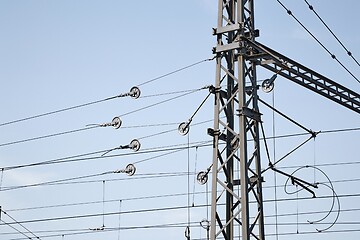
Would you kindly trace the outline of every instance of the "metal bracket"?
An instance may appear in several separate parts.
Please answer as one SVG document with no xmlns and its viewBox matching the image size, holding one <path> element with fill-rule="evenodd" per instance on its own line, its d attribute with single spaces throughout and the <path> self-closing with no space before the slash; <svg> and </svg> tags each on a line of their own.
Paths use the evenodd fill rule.
<svg viewBox="0 0 360 240">
<path fill-rule="evenodd" d="M 252 109 L 245 107 L 241 108 L 243 109 L 237 110 L 239 112 L 239 116 L 241 116 L 242 115 L 252 119 L 258 122 L 261 122 L 261 116 L 262 114 Z"/>
</svg>

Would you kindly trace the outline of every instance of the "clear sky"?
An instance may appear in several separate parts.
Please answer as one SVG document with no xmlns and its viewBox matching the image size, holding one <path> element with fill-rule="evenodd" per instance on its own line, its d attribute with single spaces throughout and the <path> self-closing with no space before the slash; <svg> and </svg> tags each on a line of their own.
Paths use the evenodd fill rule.
<svg viewBox="0 0 360 240">
<path fill-rule="evenodd" d="M 191 239 L 206 239 L 206 232 L 198 223 L 209 216 L 209 209 L 203 206 L 210 203 L 205 193 L 208 186 L 198 184 L 195 179 L 196 173 L 208 169 L 212 160 L 212 148 L 206 145 L 212 140 L 205 131 L 213 125 L 213 97 L 204 104 L 193 119 L 189 135 L 181 136 L 177 131 L 178 124 L 188 120 L 209 93 L 203 87 L 215 83 L 215 61 L 201 61 L 212 57 L 212 49 L 217 42 L 211 31 L 217 21 L 217 0 L 150 1 L 88 0 L 0 0 L 0 161 L 1 177 L 0 205 L 6 213 L 1 213 L 0 240 L 36 238 L 73 240 L 86 239 L 184 239 L 185 227 L 191 222 Z M 304 191 L 290 195 L 284 192 L 285 177 L 276 174 L 276 190 L 274 172 L 265 172 L 264 192 L 267 239 L 354 239 L 360 234 L 358 172 L 360 161 L 358 150 L 360 139 L 359 131 L 353 130 L 360 127 L 360 115 L 278 76 L 273 93 L 258 92 L 262 98 L 290 117 L 310 129 L 323 132 L 280 163 L 279 168 L 289 173 L 305 165 L 317 166 L 332 180 L 340 201 L 341 209 L 337 224 L 324 233 L 316 233 L 316 229 L 325 229 L 333 223 L 339 206 L 335 201 L 333 210 L 326 219 L 312 225 L 307 222 L 319 220 L 326 216 L 333 204 L 332 191 L 323 186 L 316 191 L 317 199 L 310 199 L 310 194 Z M 360 84 L 335 61 L 286 12 L 276 0 L 256 0 L 256 25 L 260 32 L 258 41 L 341 84 L 360 93 Z M 360 61 L 359 1 L 353 0 L 337 1 L 307 0 L 355 57 Z M 304 1 L 282 0 L 297 18 L 356 76 L 360 79 L 360 69 L 310 10 Z M 267 137 L 304 133 L 304 131 L 260 104 Z M 268 140 L 271 156 L 279 159 L 307 139 L 308 134 Z M 298 176 L 310 182 L 327 182 L 326 177 L 319 171 L 308 168 L 297 172 Z M 135 138 L 141 142 L 141 149 L 136 153 L 129 149 L 116 149 L 102 157 L 106 150 L 128 145 Z M 139 86 L 142 96 L 136 100 L 128 96 L 108 99 L 128 92 L 134 86 Z M 89 125 L 109 123 L 119 115 L 123 125 L 118 129 Z M 133 176 L 111 172 L 125 169 L 128 164 L 135 164 L 136 172 Z M 52 160 L 59 162 L 13 169 L 7 168 Z M 272 73 L 259 69 L 259 81 L 271 77 Z M 159 79 L 153 79 L 195 63 L 199 64 Z M 52 112 L 88 103 L 95 103 L 59 112 Z M 262 164 L 267 167 L 268 160 L 263 149 Z M 6 225 L 19 221 L 28 231 L 19 224 Z M 52 113 L 45 116 L 31 118 L 45 113 Z M 40 186 L 28 186 L 39 183 L 47 183 Z M 104 230 L 92 230 L 104 226 Z"/>
</svg>

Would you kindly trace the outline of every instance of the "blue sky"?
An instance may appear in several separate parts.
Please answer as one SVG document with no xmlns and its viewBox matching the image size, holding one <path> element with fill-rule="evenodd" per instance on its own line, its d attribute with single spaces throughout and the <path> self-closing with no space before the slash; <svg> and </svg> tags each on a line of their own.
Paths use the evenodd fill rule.
<svg viewBox="0 0 360 240">
<path fill-rule="evenodd" d="M 110 149 L 127 144 L 136 137 L 141 143 L 140 155 L 128 149 L 115 150 L 107 155 L 124 154 L 129 155 L 22 168 L 4 171 L 1 176 L 0 207 L 18 221 L 36 221 L 23 224 L 43 239 L 137 239 L 150 236 L 159 239 L 183 239 L 188 217 L 188 199 L 196 206 L 207 204 L 206 186 L 194 183 L 194 174 L 187 175 L 188 169 L 192 174 L 210 167 L 213 151 L 208 147 L 199 147 L 188 150 L 141 153 L 162 148 L 174 148 L 198 142 L 211 141 L 205 130 L 212 126 L 213 99 L 209 99 L 194 118 L 193 123 L 207 122 L 192 126 L 188 136 L 181 136 L 176 131 L 178 123 L 185 121 L 193 114 L 208 93 L 206 89 L 194 91 L 215 82 L 215 63 L 207 61 L 190 68 L 141 86 L 141 98 L 123 97 L 76 109 L 16 123 L 0 126 L 0 168 L 28 164 Z M 130 88 L 180 68 L 211 57 L 216 40 L 211 33 L 217 22 L 217 0 L 154 1 L 44 0 L 1 0 L 0 5 L 0 110 L 0 124 L 111 97 L 128 92 Z M 336 133 L 323 133 L 279 164 L 290 173 L 298 166 L 317 164 L 334 182 L 336 192 L 342 196 L 339 223 L 329 230 L 336 232 L 303 234 L 327 227 L 335 219 L 335 211 L 318 226 L 306 224 L 307 220 L 315 220 L 323 217 L 331 206 L 332 199 L 298 200 L 309 196 L 304 190 L 297 195 L 286 195 L 282 186 L 277 189 L 277 199 L 291 199 L 278 202 L 278 214 L 294 214 L 278 218 L 280 239 L 293 239 L 296 231 L 300 232 L 297 239 L 337 239 L 341 236 L 355 238 L 360 232 L 336 233 L 345 229 L 359 229 L 357 211 L 348 212 L 359 207 L 357 198 L 343 196 L 349 194 L 358 194 L 358 181 L 347 181 L 358 177 L 358 163 L 358 143 L 360 139 L 358 130 Z M 360 85 L 325 52 L 284 10 L 275 0 L 270 1 L 258 0 L 256 4 L 256 25 L 260 32 L 258 41 L 359 93 Z M 308 128 L 317 131 L 335 130 L 360 127 L 359 115 L 278 76 L 273 93 L 260 92 L 260 97 L 271 103 L 274 96 L 275 107 Z M 359 1 L 349 0 L 335 4 L 325 0 L 309 1 L 356 58 L 360 60 L 360 34 L 357 29 Z M 360 69 L 320 23 L 303 1 L 282 1 L 356 76 L 360 77 Z M 272 112 L 260 105 L 267 136 L 303 133 L 300 129 L 277 115 L 273 118 Z M 3 191 L 7 187 L 18 186 L 103 173 L 125 168 L 128 164 L 137 162 L 135 176 L 120 173 L 80 179 L 93 182 L 50 185 Z M 307 135 L 270 141 L 271 154 L 279 158 L 305 140 Z M 120 116 L 123 122 L 121 129 L 96 128 L 15 144 L 7 143 L 85 128 L 89 124 L 110 122 L 116 116 Z M 192 226 L 191 231 L 192 240 L 204 238 L 207 234 L 198 223 L 207 216 L 208 210 L 203 207 L 190 208 Z M 265 215 L 274 215 L 274 173 L 266 172 L 264 185 Z M 23 239 L 23 235 L 0 222 L 0 239 Z M 319 172 L 305 170 L 298 174 L 309 181 L 327 181 Z M 275 239 L 275 218 L 266 218 L 268 239 Z M 181 224 L 175 227 L 128 230 L 129 226 Z M 40 222 L 35 220 L 100 214 L 93 217 Z M 91 231 L 87 234 L 72 234 L 103 226 L 109 229 L 121 227 L 121 231 Z M 146 212 L 149 208 L 184 207 L 175 210 Z M 273 74 L 261 69 L 259 73 L 259 81 L 268 78 Z M 152 107 L 146 107 L 186 93 L 192 93 Z M 318 190 L 319 197 L 331 195 L 327 188 Z M 325 213 L 310 215 L 295 214 L 319 210 Z M 287 179 L 277 175 L 277 185 L 283 185 Z M 14 222 L 2 213 L 2 221 Z M 31 237 L 20 225 L 12 225 Z M 267 166 L 267 158 L 263 155 L 263 165 Z M 103 217 L 101 213 L 114 213 Z M 100 157 L 102 153 L 89 156 Z M 71 204 L 63 207 L 48 207 Z M 345 164 L 323 166 L 336 163 Z M 127 214 L 114 214 L 120 211 Z"/>
</svg>

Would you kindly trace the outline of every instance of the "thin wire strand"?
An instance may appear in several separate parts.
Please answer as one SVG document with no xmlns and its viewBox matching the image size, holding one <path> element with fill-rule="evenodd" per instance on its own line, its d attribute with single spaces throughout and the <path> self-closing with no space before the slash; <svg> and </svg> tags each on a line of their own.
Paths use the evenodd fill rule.
<svg viewBox="0 0 360 240">
<path fill-rule="evenodd" d="M 167 73 L 165 74 L 154 78 L 139 84 L 138 85 L 138 86 L 142 86 L 158 80 L 163 78 L 174 74 L 184 70 L 195 66 L 208 61 L 212 61 L 214 58 L 206 58 L 208 59 L 204 59 L 200 61 L 198 61 L 196 62 L 181 68 L 175 70 Z"/>
<path fill-rule="evenodd" d="M 101 154 L 109 150 L 104 150 L 98 151 L 82 154 L 65 157 L 49 160 L 38 162 L 26 164 L 3 167 L 1 171 L 6 171 L 16 169 L 28 167 L 40 166 L 52 164 L 57 164 L 64 163 L 85 161 L 94 160 L 105 158 L 119 157 L 126 156 L 134 154 L 143 154 L 156 152 L 176 150 L 177 149 L 170 148 L 175 146 L 165 146 L 160 148 L 153 148 L 145 149 L 140 152 L 128 153 L 111 155 L 91 157 L 83 158 L 83 157 L 97 154 Z M 318 133 L 321 134 L 339 133 L 346 132 L 360 131 L 360 127 L 355 127 L 353 128 L 349 128 L 328 130 L 324 130 Z M 288 134 L 268 137 L 265 139 L 280 139 L 285 138 L 305 136 L 309 135 L 309 133 L 296 133 L 292 134 Z M 208 141 L 204 141 L 202 142 L 192 143 L 195 144 L 200 144 L 199 147 L 206 147 L 210 146 L 209 144 L 201 145 Z M 200 122 L 196 124 L 200 124 L 213 120 L 208 120 Z M 259 140 L 264 140 L 263 138 Z M 182 145 L 175 145 L 180 146 Z"/>
<path fill-rule="evenodd" d="M 65 182 L 82 179 L 87 178 L 89 178 L 101 176 L 114 173 L 114 171 L 109 171 L 107 172 L 100 173 L 94 174 L 81 176 L 69 178 L 61 179 L 57 180 L 49 181 L 38 183 L 25 185 L 9 187 L 5 187 L 1 189 L 1 192 L 6 191 L 19 189 L 31 187 L 47 185 L 51 185 L 59 183 Z"/>
<path fill-rule="evenodd" d="M 190 197 L 191 199 L 190 192 L 190 131 L 187 136 L 187 147 L 188 145 L 187 152 L 187 206 L 188 204 L 187 211 L 187 226 L 185 235 L 188 233 L 187 239 L 191 240 L 190 239 L 190 221 L 191 217 L 190 208 L 191 207 L 190 202 Z M 188 232 L 186 232 L 187 231 L 188 229 Z"/>
<path fill-rule="evenodd" d="M 30 239 L 31 240 L 32 238 L 24 233 L 15 227 L 11 225 L 13 224 L 10 224 L 0 219 L 0 222 L 4 222 L 3 223 L 11 228 L 20 234 L 26 237 L 26 239 Z"/>
<path fill-rule="evenodd" d="M 0 127 L 8 125 L 26 121 L 34 119 L 51 115 L 67 111 L 75 109 L 80 108 L 87 106 L 92 105 L 103 102 L 113 99 L 117 98 L 119 96 L 113 96 L 115 97 L 111 97 L 100 100 L 95 101 L 87 103 L 74 106 L 61 109 L 44 113 L 32 116 L 19 119 L 3 123 L 0 124 Z"/>
<path fill-rule="evenodd" d="M 279 240 L 279 237 L 278 232 L 279 234 L 278 219 L 277 215 L 278 213 L 277 192 L 277 188 L 275 187 L 274 190 L 274 195 L 275 199 L 274 203 L 275 217 L 275 226 L 276 240 Z M 272 109 L 273 107 L 272 114 L 272 124 L 273 122 L 272 129 L 272 135 L 275 136 L 276 136 L 276 132 L 275 113 L 275 91 L 273 91 L 272 96 Z M 275 162 L 276 156 L 276 140 L 274 137 L 273 142 L 273 158 Z M 275 186 L 277 185 L 277 175 L 274 171 L 273 173 L 274 177 L 274 182 Z M 265 139 L 265 136 L 264 137 Z"/>
<path fill-rule="evenodd" d="M 16 144 L 28 142 L 36 140 L 38 140 L 53 137 L 65 135 L 88 130 L 100 127 L 98 126 L 89 126 L 91 127 L 87 127 L 73 130 L 62 132 L 46 135 L 30 138 L 14 141 L 0 144 L 0 147 L 2 147 Z"/>
<path fill-rule="evenodd" d="M 118 229 L 118 240 L 120 240 L 120 235 L 121 223 L 121 219 L 122 205 L 122 200 L 119 200 L 119 215 L 118 222 L 119 220 Z"/>
<path fill-rule="evenodd" d="M 4 168 L 1 168 L 1 172 L 0 181 L 0 190 L 1 192 L 3 182 Z"/>
<path fill-rule="evenodd" d="M 144 107 L 139 108 L 120 115 L 120 117 L 122 117 L 138 112 L 152 107 L 157 106 L 161 104 L 166 103 L 171 101 L 188 95 L 199 91 L 203 89 L 204 88 L 199 88 L 201 89 L 197 89 L 190 92 L 187 92 L 183 94 L 178 95 L 174 97 L 167 99 L 164 100 L 153 104 L 148 105 Z"/>
<path fill-rule="evenodd" d="M 321 17 L 310 3 L 306 0 L 304 0 L 306 4 L 307 4 L 309 8 L 317 17 L 327 29 L 337 41 L 343 48 L 345 50 L 349 57 L 351 57 L 358 66 L 360 66 L 360 64 L 357 59 L 353 56 L 352 52 L 346 48 L 346 47 L 342 42 L 330 28 Z"/>
<path fill-rule="evenodd" d="M 47 138 L 60 136 L 88 130 L 101 127 L 101 125 L 97 124 L 93 125 L 92 123 L 91 126 L 86 126 L 88 127 L 73 130 L 67 131 L 51 134 L 35 137 L 19 140 L 0 144 L 0 147 L 2 147 L 16 144 L 28 142 Z M 185 91 L 186 92 L 185 93 L 156 103 L 128 112 L 119 116 L 124 116 L 141 111 L 142 110 L 146 109 L 165 103 L 185 96 L 199 91 L 205 88 L 198 88 L 200 89 L 196 89 L 189 91 Z M 127 128 L 134 128 L 139 126 L 131 126 Z M 183 91 L 179 91 L 180 93 L 185 92 Z M 146 125 L 149 126 L 156 126 L 154 125 Z M 171 125 L 169 124 L 163 124 L 166 125 Z M 158 126 L 160 125 L 155 125 Z M 121 127 L 124 128 L 126 127 Z"/>
<path fill-rule="evenodd" d="M 288 15 L 292 16 L 299 25 L 315 40 L 326 52 L 330 55 L 332 59 L 336 60 L 341 67 L 345 70 L 359 83 L 360 83 L 360 81 L 345 65 L 339 60 L 337 58 L 333 53 L 331 53 L 329 49 L 322 43 L 320 41 L 300 20 L 293 15 L 292 11 L 285 6 L 280 0 L 275 0 L 287 11 Z"/>
<path fill-rule="evenodd" d="M 26 121 L 34 119 L 51 115 L 63 112 L 80 108 L 87 106 L 96 104 L 100 103 L 124 96 L 124 94 L 119 94 L 121 95 L 118 95 L 99 100 L 77 105 L 71 107 L 63 108 L 58 110 L 46 112 L 41 114 L 34 115 L 29 117 L 22 118 L 2 123 L 0 123 L 0 127 L 8 125 Z M 200 64 L 204 62 L 211 61 L 215 58 L 209 58 L 191 64 L 186 66 L 170 72 L 155 78 L 149 80 L 139 84 L 138 86 L 142 86 L 160 79 L 169 76 Z"/>
<path fill-rule="evenodd" d="M 102 222 L 103 220 L 102 224 L 102 228 L 106 227 L 105 226 L 105 214 L 104 216 L 105 212 L 105 185 L 106 181 L 104 179 L 103 182 L 103 205 L 102 203 L 103 207 L 103 211 Z"/>
<path fill-rule="evenodd" d="M 16 219 L 11 216 L 6 212 L 0 208 L 0 211 L 6 215 L 8 217 L 15 223 L 13 224 L 17 224 L 24 229 L 30 234 L 34 236 L 35 238 L 40 240 L 41 239 L 30 230 L 26 227 L 20 222 L 16 220 Z M 31 239 L 33 238 L 29 237 L 27 238 Z M 17 230 L 20 234 L 21 232 Z M 22 235 L 26 236 L 25 234 Z"/>
</svg>

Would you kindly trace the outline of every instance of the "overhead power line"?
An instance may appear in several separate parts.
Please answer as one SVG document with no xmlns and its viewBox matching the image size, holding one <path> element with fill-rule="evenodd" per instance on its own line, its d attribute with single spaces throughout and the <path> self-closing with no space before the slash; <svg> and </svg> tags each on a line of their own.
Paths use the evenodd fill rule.
<svg viewBox="0 0 360 240">
<path fill-rule="evenodd" d="M 86 128 L 81 128 L 62 132 L 50 134 L 19 140 L 4 143 L 0 143 L 0 147 L 3 147 L 33 141 L 43 139 L 54 137 L 81 132 L 101 127 L 111 125 L 109 124 L 91 124 L 91 125 L 84 127 Z M 179 98 L 184 97 L 193 93 L 197 92 L 201 90 L 206 89 L 206 87 L 196 89 L 183 91 L 174 92 L 177 93 L 182 93 L 182 94 L 151 104 L 144 107 L 139 108 L 123 114 L 119 116 L 121 117 L 124 116 L 144 110 L 153 107 L 157 106 L 161 104 L 166 103 Z M 138 127 L 140 126 L 129 126 L 128 128 L 133 128 Z M 151 125 L 154 126 L 160 126 L 158 125 Z M 120 128 L 126 128 L 125 126 Z"/>
<path fill-rule="evenodd" d="M 158 80 L 163 78 L 174 74 L 184 70 L 195 66 L 208 61 L 211 61 L 215 58 L 213 57 L 211 58 L 204 59 L 188 65 L 183 67 L 170 72 L 160 76 L 154 78 L 147 81 L 143 82 L 139 84 L 138 85 L 138 86 L 142 86 Z"/>
<path fill-rule="evenodd" d="M 59 113 L 76 109 L 96 104 L 104 102 L 118 98 L 132 95 L 128 93 L 123 93 L 118 95 L 86 103 L 73 106 L 60 109 L 43 113 L 10 121 L 2 123 L 0 123 L 0 127 L 30 120 L 47 116 Z M 182 71 L 190 68 L 205 62 L 214 60 L 212 59 L 214 58 L 209 58 L 202 60 L 180 68 L 160 76 L 146 81 L 139 84 L 138 86 L 142 86 L 144 85 L 166 77 Z"/>
<path fill-rule="evenodd" d="M 0 167 L 0 170 L 5 171 L 21 168 L 39 166 L 72 162 L 84 161 L 100 159 L 104 158 L 119 157 L 133 155 L 161 152 L 166 151 L 170 151 L 188 148 L 183 144 L 179 144 L 181 145 L 176 145 L 159 147 L 146 149 L 143 149 L 143 151 L 128 153 L 111 155 L 90 157 L 85 157 L 88 156 L 98 154 L 102 154 L 109 150 L 103 150 L 97 151 L 81 154 L 65 157 L 58 158 L 39 162 L 35 162 L 27 164 L 2 167 Z M 360 127 L 356 127 L 350 128 L 327 130 L 319 131 L 319 135 L 325 134 L 347 132 L 360 131 Z M 310 133 L 306 132 L 304 133 L 297 133 L 266 137 L 266 139 L 278 139 L 294 137 L 306 136 Z M 198 147 L 207 147 L 212 144 L 206 144 L 212 141 L 203 141 L 191 143 L 191 148 Z M 167 125 L 173 125 L 178 123 L 171 123 L 167 124 L 159 124 L 135 126 L 129 126 L 129 128 L 136 127 L 145 127 Z M 167 130 L 162 132 L 149 135 L 141 138 L 146 138 L 168 132 Z M 197 123 L 193 124 L 194 126 L 211 121 L 207 120 Z M 172 129 L 168 131 L 173 131 Z"/>
<path fill-rule="evenodd" d="M 142 209 L 131 210 L 125 211 L 120 211 L 100 213 L 87 214 L 77 215 L 64 216 L 60 217 L 51 217 L 35 219 L 25 220 L 14 222 L 7 222 L 8 225 L 20 224 L 39 223 L 55 221 L 61 221 L 75 219 L 79 220 L 80 219 L 92 218 L 102 216 L 107 216 L 123 214 L 123 215 L 132 214 L 137 214 L 153 212 L 163 212 L 179 210 L 185 210 L 189 207 L 186 205 L 181 206 L 174 206 L 154 208 Z M 278 217 L 286 217 L 300 215 L 311 215 L 327 213 L 329 212 L 321 210 L 322 211 L 312 211 L 296 212 L 292 212 L 277 214 Z M 360 208 L 351 208 L 347 209 L 341 209 L 340 212 L 356 212 L 360 211 Z M 192 206 L 193 209 L 200 208 L 205 208 L 209 206 L 208 204 L 200 204 Z M 267 218 L 271 218 L 275 217 L 274 213 L 264 216 Z M 283 201 L 291 200 L 295 200 L 297 199 L 288 198 Z M 303 199 L 310 200 L 314 198 L 305 198 Z M 4 222 L 2 225 L 0 222 L 0 226 L 5 225 Z M 251 203 L 256 204 L 255 200 Z M 222 203 L 218 205 L 225 205 Z M 271 200 L 272 202 L 276 200 Z M 270 202 L 268 199 L 267 202 Z"/>
<path fill-rule="evenodd" d="M 331 57 L 333 59 L 337 61 L 340 66 L 344 69 L 359 83 L 360 83 L 360 81 L 344 64 L 325 46 L 309 29 L 296 17 L 294 15 L 291 10 L 286 7 L 280 0 L 276 0 L 286 11 L 288 15 L 292 16 L 299 25 L 316 41 Z"/>
<path fill-rule="evenodd" d="M 360 66 L 360 64 L 357 60 L 353 55 L 351 51 L 347 49 L 345 45 L 342 42 L 330 28 L 321 17 L 310 3 L 306 0 L 304 0 L 306 4 L 307 4 L 309 8 L 318 18 L 332 35 L 343 48 L 350 57 L 355 61 L 358 66 Z"/>
<path fill-rule="evenodd" d="M 34 233 L 21 223 L 16 220 L 16 219 L 11 216 L 0 207 L 0 214 L 2 213 L 8 217 L 12 220 L 14 224 L 18 224 L 21 228 L 25 229 L 27 233 L 34 236 L 35 238 L 41 240 L 39 239 L 41 238 L 34 234 Z M 3 221 L 4 223 L 12 228 L 18 232 L 25 236 L 29 239 L 33 239 L 33 237 L 31 237 L 14 227 L 12 223 L 7 223 Z"/>
</svg>

